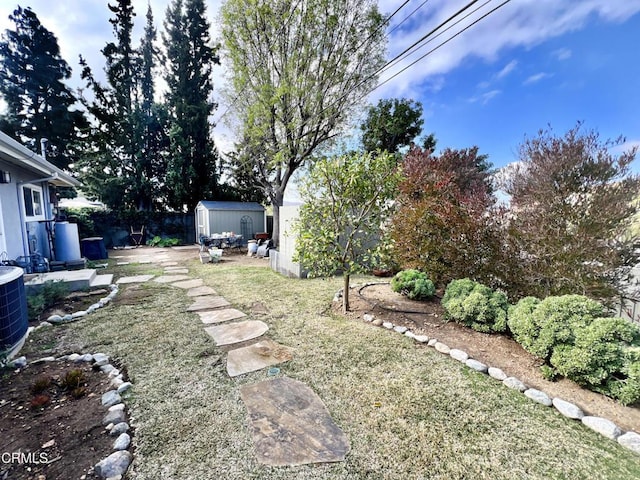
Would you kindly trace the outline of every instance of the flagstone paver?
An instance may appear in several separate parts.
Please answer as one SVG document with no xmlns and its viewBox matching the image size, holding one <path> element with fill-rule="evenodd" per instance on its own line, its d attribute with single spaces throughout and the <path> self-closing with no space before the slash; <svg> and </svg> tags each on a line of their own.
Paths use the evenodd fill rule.
<svg viewBox="0 0 640 480">
<path fill-rule="evenodd" d="M 227 307 L 231 305 L 227 300 L 220 296 L 201 296 L 199 297 L 194 297 L 194 303 L 186 309 L 187 311 L 210 310 L 223 307 Z"/>
<path fill-rule="evenodd" d="M 150 274 L 145 274 L 147 275 L 139 275 L 123 277 L 117 280 L 116 283 L 117 284 L 142 283 L 151 280 L 155 276 Z"/>
<path fill-rule="evenodd" d="M 249 346 L 230 351 L 227 358 L 227 371 L 229 376 L 233 377 L 258 370 L 270 366 L 282 363 L 292 359 L 292 349 L 278 344 L 272 340 L 268 339 L 264 340 Z"/>
<path fill-rule="evenodd" d="M 202 322 L 206 324 L 211 324 L 220 323 L 241 318 L 246 317 L 245 313 L 241 311 L 236 309 L 231 308 L 229 309 L 223 309 L 207 311 L 200 311 L 194 312 L 199 315 Z"/>
<path fill-rule="evenodd" d="M 217 293 L 212 287 L 202 285 L 204 286 L 200 286 L 192 288 L 187 291 L 187 296 L 192 297 L 202 296 L 209 295 L 217 295 Z"/>
<path fill-rule="evenodd" d="M 258 462 L 266 465 L 277 466 L 300 465 L 312 463 L 343 461 L 350 448 L 347 437 L 335 423 L 320 398 L 307 386 L 301 382 L 286 377 L 240 386 L 241 397 L 247 408 L 251 422 L 251 429 Z"/>
<path fill-rule="evenodd" d="M 268 331 L 269 327 L 264 322 L 256 320 L 248 320 L 235 323 L 206 327 L 205 330 L 214 340 L 217 346 L 230 345 L 253 339 L 259 337 Z"/>
<path fill-rule="evenodd" d="M 190 271 L 186 268 L 182 267 L 166 267 L 164 270 L 165 274 L 188 274 L 189 272 Z"/>
<path fill-rule="evenodd" d="M 203 284 L 203 280 L 198 278 L 197 279 L 193 279 L 176 282 L 171 284 L 173 286 L 178 287 L 184 289 L 190 289 L 202 286 Z"/>
<path fill-rule="evenodd" d="M 178 262 L 174 261 L 166 261 L 161 264 L 162 267 L 174 267 L 178 265 Z"/>
<path fill-rule="evenodd" d="M 155 282 L 162 283 L 169 283 L 186 280 L 188 280 L 191 278 L 187 275 L 163 275 L 154 279 Z"/>
</svg>

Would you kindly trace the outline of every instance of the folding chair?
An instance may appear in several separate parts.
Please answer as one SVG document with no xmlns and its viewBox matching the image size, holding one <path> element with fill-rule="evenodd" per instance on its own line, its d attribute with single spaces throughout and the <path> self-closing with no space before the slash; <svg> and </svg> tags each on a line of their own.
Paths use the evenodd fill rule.
<svg viewBox="0 0 640 480">
<path fill-rule="evenodd" d="M 132 241 L 135 246 L 136 247 L 140 246 L 141 243 L 144 237 L 144 225 L 139 229 L 141 230 L 134 230 L 133 226 L 129 228 L 131 229 L 130 237 Z"/>
</svg>

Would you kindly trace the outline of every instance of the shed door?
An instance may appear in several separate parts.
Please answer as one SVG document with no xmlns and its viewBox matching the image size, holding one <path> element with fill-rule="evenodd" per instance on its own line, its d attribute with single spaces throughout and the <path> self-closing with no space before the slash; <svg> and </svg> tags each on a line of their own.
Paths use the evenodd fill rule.
<svg viewBox="0 0 640 480">
<path fill-rule="evenodd" d="M 205 209 L 199 207 L 196 211 L 196 231 L 197 237 L 196 241 L 200 241 L 200 236 L 205 235 L 203 236 L 208 236 L 205 222 L 206 220 Z"/>
</svg>

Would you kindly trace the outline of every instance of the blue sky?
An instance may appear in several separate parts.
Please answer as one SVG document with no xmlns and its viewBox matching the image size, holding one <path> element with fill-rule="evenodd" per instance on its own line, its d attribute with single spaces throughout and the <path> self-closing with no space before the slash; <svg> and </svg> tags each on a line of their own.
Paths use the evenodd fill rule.
<svg viewBox="0 0 640 480">
<path fill-rule="evenodd" d="M 497 168 L 517 160 L 517 147 L 524 139 L 550 124 L 559 135 L 583 120 L 586 128 L 598 130 L 603 138 L 627 136 L 627 147 L 640 144 L 640 35 L 640 0 L 513 0 L 372 93 L 368 101 L 375 103 L 379 98 L 404 97 L 421 101 L 424 107 L 425 132 L 435 132 L 439 147 L 461 148 L 477 145 Z M 98 50 L 113 38 L 105 0 L 68 0 L 57 2 L 49 0 L 28 0 L 23 6 L 30 5 L 45 26 L 58 37 L 63 56 L 74 69 L 73 86 L 78 86 L 78 54 L 85 56 L 95 71 L 101 70 L 105 62 Z M 468 2 L 459 0 L 430 0 L 390 35 L 389 58 L 394 56 Z M 223 152 L 234 142 L 232 132 L 222 124 L 215 129 L 216 142 Z M 7 18 L 18 2 L 3 1 L 0 10 L 0 30 L 13 27 Z M 389 22 L 391 30 L 423 1 L 412 0 Z M 134 0 L 138 32 L 142 30 L 148 0 Z M 150 0 L 159 29 L 169 1 Z M 475 18 L 500 4 L 499 0 L 489 0 L 488 4 L 448 34 L 454 33 Z M 220 1 L 208 1 L 209 17 L 213 24 L 212 35 L 217 36 L 216 19 Z M 381 12 L 389 14 L 402 4 L 402 0 L 381 0 L 379 4 Z M 222 85 L 224 72 L 220 68 L 215 79 L 218 86 Z M 383 81 L 401 68 L 401 64 L 382 75 Z M 444 35 L 431 44 L 430 49 L 448 36 Z"/>
</svg>

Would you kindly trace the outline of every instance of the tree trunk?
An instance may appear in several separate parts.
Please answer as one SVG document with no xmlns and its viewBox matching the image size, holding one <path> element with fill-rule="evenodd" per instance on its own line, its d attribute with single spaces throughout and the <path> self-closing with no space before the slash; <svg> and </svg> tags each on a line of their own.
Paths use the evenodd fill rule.
<svg viewBox="0 0 640 480">
<path fill-rule="evenodd" d="M 275 200 L 274 198 L 272 202 L 273 214 L 273 231 L 271 237 L 275 248 L 277 248 L 279 243 L 280 221 L 280 208 L 283 204 L 283 199 L 284 195 L 278 191 L 275 195 Z"/>
<path fill-rule="evenodd" d="M 350 307 L 349 302 L 349 291 L 350 279 L 350 275 L 349 275 L 345 273 L 344 275 L 343 296 L 343 313 L 346 313 L 345 314 L 349 311 Z"/>
</svg>

